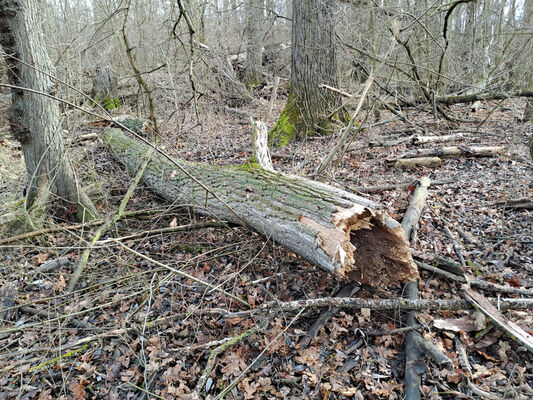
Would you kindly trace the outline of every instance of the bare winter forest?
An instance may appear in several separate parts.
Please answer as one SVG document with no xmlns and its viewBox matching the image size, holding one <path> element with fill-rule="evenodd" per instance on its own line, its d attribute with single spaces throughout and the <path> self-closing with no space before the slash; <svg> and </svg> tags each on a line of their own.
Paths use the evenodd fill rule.
<svg viewBox="0 0 533 400">
<path fill-rule="evenodd" d="M 532 399 L 533 390 L 533 0 L 0 0 L 0 399 L 409 399 Z"/>
</svg>

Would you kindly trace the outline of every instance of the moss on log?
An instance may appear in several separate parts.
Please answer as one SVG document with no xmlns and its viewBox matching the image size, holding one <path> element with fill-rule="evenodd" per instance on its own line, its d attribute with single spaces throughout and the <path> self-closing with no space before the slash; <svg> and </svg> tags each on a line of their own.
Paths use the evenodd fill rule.
<svg viewBox="0 0 533 400">
<path fill-rule="evenodd" d="M 329 273 L 375 286 L 385 286 L 411 280 L 418 276 L 417 268 L 412 259 L 405 235 L 399 223 L 390 218 L 377 204 L 348 192 L 322 183 L 265 170 L 258 165 L 250 162 L 243 166 L 217 166 L 194 163 L 157 154 L 153 156 L 144 173 L 143 180 L 155 193 L 172 202 L 192 204 L 197 212 L 246 226 L 281 244 Z M 123 164 L 134 174 L 138 168 L 147 145 L 129 137 L 117 129 L 107 129 L 103 135 L 114 157 Z"/>
</svg>

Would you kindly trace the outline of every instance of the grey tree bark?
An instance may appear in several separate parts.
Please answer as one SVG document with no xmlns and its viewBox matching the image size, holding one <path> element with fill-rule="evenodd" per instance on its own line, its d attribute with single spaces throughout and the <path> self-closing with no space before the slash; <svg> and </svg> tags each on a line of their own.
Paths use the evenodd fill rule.
<svg viewBox="0 0 533 400">
<path fill-rule="evenodd" d="M 291 90 L 286 106 L 275 125 L 269 134 L 270 141 L 282 146 L 295 137 L 300 138 L 317 133 L 328 134 L 331 127 L 328 117 L 334 109 L 340 105 L 340 97 L 334 93 L 320 89 L 317 85 L 324 84 L 337 87 L 335 18 L 337 4 L 333 1 L 313 0 L 294 0 L 292 12 L 292 33 Z"/>
<path fill-rule="evenodd" d="M 264 0 L 249 0 L 246 4 L 247 32 L 247 54 L 246 63 L 245 84 L 249 87 L 259 84 L 262 80 L 262 76 L 261 72 L 262 68 L 262 52 L 263 48 L 262 37 L 262 31 L 264 16 Z"/>
<path fill-rule="evenodd" d="M 62 200 L 71 212 L 75 213 L 78 220 L 90 220 L 95 218 L 97 214 L 91 202 L 81 189 L 65 149 L 60 123 L 58 102 L 41 94 L 54 94 L 56 89 L 50 76 L 53 72 L 53 67 L 44 45 L 43 33 L 41 28 L 42 17 L 36 0 L 0 0 L 0 44 L 5 52 L 10 84 L 17 88 L 12 88 L 12 107 L 9 118 L 12 134 L 21 144 L 29 180 L 26 203 L 28 209 L 44 210 L 51 194 Z M 35 215 L 43 214 L 39 210 Z"/>
</svg>

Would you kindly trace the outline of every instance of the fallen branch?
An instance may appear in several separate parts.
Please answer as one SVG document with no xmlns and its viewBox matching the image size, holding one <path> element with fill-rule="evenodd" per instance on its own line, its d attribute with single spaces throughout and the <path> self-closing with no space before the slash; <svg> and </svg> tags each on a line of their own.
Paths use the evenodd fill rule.
<svg viewBox="0 0 533 400">
<path fill-rule="evenodd" d="M 404 230 L 409 241 L 410 241 L 414 230 L 415 230 L 422 213 L 422 211 L 425 205 L 427 196 L 428 194 L 428 190 L 431 184 L 431 180 L 427 177 L 422 177 L 419 181 L 419 183 L 413 194 L 412 198 L 402 221 L 401 225 Z"/>
<path fill-rule="evenodd" d="M 491 205 L 503 205 L 505 209 L 533 209 L 533 201 L 531 198 L 523 197 L 524 198 L 511 199 L 499 201 L 497 201 L 489 203 Z"/>
<path fill-rule="evenodd" d="M 410 180 L 402 183 L 394 184 L 389 184 L 369 186 L 357 186 L 353 187 L 352 185 L 349 189 L 357 192 L 366 193 L 371 193 L 392 190 L 399 188 L 406 188 L 415 185 L 417 181 Z M 435 181 L 431 181 L 431 186 L 443 185 L 455 182 L 455 178 L 446 179 Z"/>
<path fill-rule="evenodd" d="M 214 221 L 205 221 L 207 222 L 192 223 L 173 227 L 169 227 L 147 230 L 129 235 L 121 237 L 115 238 L 111 238 L 97 241 L 96 244 L 100 245 L 114 242 L 118 241 L 122 241 L 134 239 L 141 237 L 145 238 L 150 236 L 163 234 L 184 231 L 201 229 L 211 227 L 220 228 L 228 226 L 228 223 L 224 222 Z"/>
<path fill-rule="evenodd" d="M 465 277 L 454 274 L 432 266 L 422 262 L 414 260 L 419 268 L 442 276 L 454 281 L 462 283 L 469 283 L 473 287 L 490 291 L 501 293 L 518 295 L 529 296 L 533 296 L 533 290 L 529 289 L 517 288 L 501 285 L 478 279 L 470 279 L 467 281 Z"/>
<path fill-rule="evenodd" d="M 255 326 L 247 330 L 235 337 L 229 339 L 211 351 L 207 361 L 207 364 L 195 387 L 195 391 L 197 395 L 197 398 L 200 398 L 199 394 L 204 391 L 207 380 L 216 364 L 217 358 L 220 354 L 224 353 L 227 349 L 234 345 L 239 343 L 260 330 L 260 326 Z"/>
<path fill-rule="evenodd" d="M 109 218 L 104 224 L 99 227 L 93 236 L 87 247 L 80 256 L 67 286 L 67 292 L 69 293 L 73 291 L 80 278 L 83 271 L 88 262 L 92 250 L 102 235 L 106 233 L 113 225 L 121 219 L 124 214 L 126 207 L 136 188 L 154 151 L 153 149 L 149 148 L 143 156 L 144 161 L 141 164 L 137 173 L 120 204 L 118 210 L 113 217 Z"/>
<path fill-rule="evenodd" d="M 395 161 L 394 168 L 407 168 L 422 167 L 420 166 L 427 167 L 437 167 L 441 165 L 442 161 L 439 157 L 420 157 L 416 158 L 411 158 L 395 159 L 391 161 Z"/>
<path fill-rule="evenodd" d="M 418 144 L 437 143 L 457 141 L 464 138 L 464 133 L 455 133 L 455 134 L 435 136 L 429 136 L 415 135 L 396 139 L 388 140 L 374 140 L 369 143 L 373 146 L 377 146 L 390 147 L 395 146 L 399 144 L 405 143 Z"/>
<path fill-rule="evenodd" d="M 416 400 L 420 399 L 420 393 L 421 375 L 425 370 L 425 364 L 422 356 L 422 352 L 417 344 L 417 339 L 421 335 L 414 330 L 406 332 L 405 344 L 406 362 L 405 369 L 405 382 L 404 386 L 405 390 L 405 396 L 406 400 Z M 418 301 L 418 288 L 416 282 L 409 282 L 406 286 L 406 296 L 410 301 Z M 416 315 L 414 311 L 407 312 L 406 323 L 408 327 L 413 327 L 417 324 Z M 423 365 L 423 370 L 420 369 Z"/>
<path fill-rule="evenodd" d="M 51 228 L 46 228 L 25 233 L 3 239 L 0 239 L 0 245 L 3 245 L 47 234 L 56 232 L 65 231 L 65 232 L 70 231 L 87 228 L 100 225 L 106 222 L 100 219 L 84 223 L 76 224 L 75 225 L 59 226 Z M 146 215 L 150 215 L 154 213 L 158 213 L 168 211 L 168 210 L 144 210 L 132 211 L 124 212 L 123 217 L 133 217 Z"/>
<path fill-rule="evenodd" d="M 515 323 L 506 319 L 486 298 L 477 292 L 470 288 L 465 291 L 466 298 L 471 302 L 474 307 L 482 312 L 493 321 L 502 329 L 508 333 L 510 337 L 524 345 L 530 352 L 533 352 L 533 337 Z"/>
<path fill-rule="evenodd" d="M 251 310 L 232 312 L 220 309 L 215 309 L 211 311 L 218 315 L 223 315 L 229 318 L 245 317 L 252 315 L 260 314 L 264 312 L 281 312 L 299 310 L 303 308 L 311 308 L 338 307 L 344 309 L 355 309 L 368 308 L 375 311 L 396 310 L 431 311 L 449 311 L 470 310 L 475 308 L 467 300 L 457 299 L 444 300 L 438 299 L 421 299 L 413 300 L 402 298 L 378 299 L 340 298 L 332 298 L 328 297 L 284 302 L 273 301 L 262 304 L 258 308 Z M 501 298 L 489 298 L 488 301 L 499 306 L 502 311 L 513 309 L 533 309 L 533 299 Z M 209 312 L 204 309 L 202 312 Z"/>
<path fill-rule="evenodd" d="M 306 336 L 298 343 L 298 348 L 304 348 L 308 346 L 311 341 L 317 334 L 327 323 L 332 317 L 338 313 L 339 309 L 338 307 L 330 307 L 320 315 L 313 325 L 310 329 Z M 335 297 L 339 298 L 343 297 L 344 298 L 353 296 L 361 287 L 355 283 L 351 282 L 341 288 Z"/>
<path fill-rule="evenodd" d="M 454 235 L 451 231 L 447 225 L 444 226 L 444 231 L 448 237 L 449 237 L 452 242 L 453 247 L 462 267 L 464 268 L 466 267 L 466 263 L 462 254 L 461 248 Z"/>
<path fill-rule="evenodd" d="M 504 151 L 504 147 L 500 146 L 474 146 L 470 147 L 462 145 L 463 146 L 453 146 L 431 149 L 416 149 L 403 154 L 389 160 L 389 161 L 393 162 L 401 159 L 405 159 L 417 157 L 449 157 L 472 156 L 485 156 L 490 157 L 498 155 Z"/>
<path fill-rule="evenodd" d="M 455 104 L 472 102 L 477 101 L 481 101 L 498 100 L 507 99 L 511 97 L 533 97 L 533 90 L 529 89 L 525 89 L 514 92 L 506 93 L 482 93 L 462 95 L 450 96 L 436 97 L 435 101 L 442 104 L 452 105 Z"/>
</svg>

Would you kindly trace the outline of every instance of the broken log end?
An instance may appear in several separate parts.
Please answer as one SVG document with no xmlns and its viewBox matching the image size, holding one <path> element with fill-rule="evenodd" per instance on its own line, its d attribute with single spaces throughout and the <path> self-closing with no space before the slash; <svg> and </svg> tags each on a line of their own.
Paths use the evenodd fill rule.
<svg viewBox="0 0 533 400">
<path fill-rule="evenodd" d="M 332 222 L 333 227 L 324 226 L 310 218 L 303 216 L 299 216 L 299 222 L 303 224 L 317 232 L 316 243 L 339 267 L 335 270 L 335 274 L 350 280 L 368 284 L 374 287 L 382 287 L 404 282 L 412 281 L 418 277 L 418 270 L 413 261 L 406 236 L 400 224 L 391 218 L 383 211 L 370 209 L 360 205 L 354 204 L 350 209 L 339 209 L 333 216 Z"/>
</svg>

